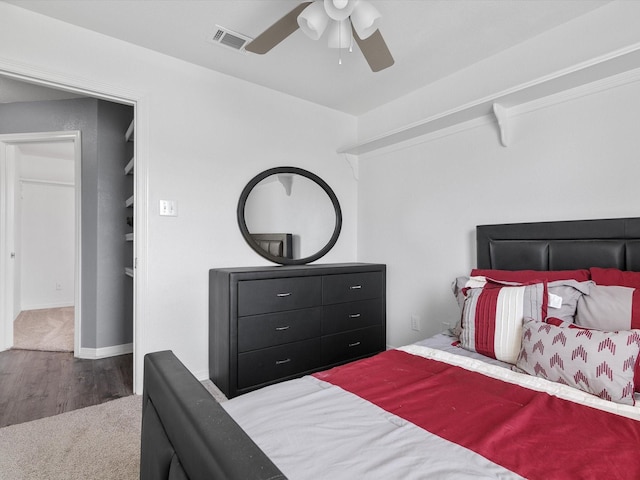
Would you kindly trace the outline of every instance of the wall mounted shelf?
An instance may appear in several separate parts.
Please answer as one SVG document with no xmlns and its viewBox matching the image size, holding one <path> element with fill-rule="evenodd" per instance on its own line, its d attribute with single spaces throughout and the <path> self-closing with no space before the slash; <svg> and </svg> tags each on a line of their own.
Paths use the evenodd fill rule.
<svg viewBox="0 0 640 480">
<path fill-rule="evenodd" d="M 134 120 L 132 120 L 125 134 L 125 141 L 134 141 Z"/>
<path fill-rule="evenodd" d="M 134 142 L 134 133 L 135 117 L 129 125 L 124 136 L 125 142 Z M 135 152 L 124 168 L 124 174 L 125 176 L 134 174 Z M 129 232 L 124 234 L 124 239 L 130 247 L 127 248 L 133 250 L 131 246 L 134 243 L 134 232 Z M 134 193 L 125 200 L 125 207 L 130 208 L 134 207 Z M 134 267 L 125 266 L 124 271 L 127 276 L 133 278 L 134 276 Z M 126 221 L 129 226 L 133 228 L 133 216 L 127 216 Z M 132 250 L 132 258 L 133 265 L 136 266 L 136 260 Z"/>
<path fill-rule="evenodd" d="M 516 115 L 623 84 L 640 80 L 640 44 L 630 48 L 573 67 L 482 99 L 388 132 L 347 147 L 338 149 L 338 153 L 361 155 L 429 135 L 441 136 L 446 132 L 468 128 L 489 122 L 499 122 L 501 143 L 506 147 L 509 142 L 509 124 Z"/>
<path fill-rule="evenodd" d="M 134 166 L 134 162 L 135 158 L 131 158 L 131 159 L 127 164 L 124 169 L 124 174 L 127 175 L 133 174 Z"/>
</svg>

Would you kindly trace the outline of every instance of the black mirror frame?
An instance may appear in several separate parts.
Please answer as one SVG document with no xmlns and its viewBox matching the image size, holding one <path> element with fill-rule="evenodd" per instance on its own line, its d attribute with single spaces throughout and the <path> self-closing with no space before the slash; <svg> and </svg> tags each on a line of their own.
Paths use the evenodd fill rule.
<svg viewBox="0 0 640 480">
<path fill-rule="evenodd" d="M 322 257 L 331 250 L 337 241 L 342 227 L 342 215 L 340 205 L 336 195 L 326 182 L 316 175 L 306 170 L 296 167 L 284 166 L 269 169 L 262 172 L 255 176 L 245 187 L 240 196 L 237 209 L 237 218 L 239 227 L 245 240 L 254 251 L 267 260 L 283 265 L 301 265 L 313 262 Z M 328 196 L 332 203 L 335 211 L 336 219 L 334 231 L 329 241 L 321 250 L 314 254 L 304 258 L 296 259 L 292 259 L 274 256 L 260 247 L 258 243 L 253 239 L 247 227 L 244 214 L 246 205 L 247 198 L 255 186 L 264 179 L 275 174 L 288 174 L 297 174 L 306 177 L 320 186 Z"/>
</svg>

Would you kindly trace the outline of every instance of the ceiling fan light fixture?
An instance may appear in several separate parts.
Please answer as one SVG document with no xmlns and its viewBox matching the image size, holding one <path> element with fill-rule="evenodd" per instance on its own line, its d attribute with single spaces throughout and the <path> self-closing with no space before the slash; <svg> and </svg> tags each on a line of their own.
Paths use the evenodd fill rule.
<svg viewBox="0 0 640 480">
<path fill-rule="evenodd" d="M 350 16 L 352 24 L 360 39 L 365 39 L 369 37 L 378 29 L 381 18 L 380 12 L 372 5 L 368 2 L 364 1 L 359 1 L 355 6 Z"/>
<path fill-rule="evenodd" d="M 340 48 L 338 49 L 350 48 L 352 41 L 352 35 L 351 24 L 348 19 L 340 21 L 332 21 L 328 28 L 328 47 L 331 48 Z"/>
<path fill-rule="evenodd" d="M 359 0 L 349 0 L 345 2 L 344 0 L 324 0 L 324 8 L 327 14 L 331 19 L 339 21 L 346 20 L 350 16 Z"/>
<path fill-rule="evenodd" d="M 324 32 L 329 22 L 329 18 L 326 13 L 322 1 L 315 1 L 306 8 L 297 18 L 297 22 L 301 30 L 310 38 L 314 40 L 318 40 Z"/>
</svg>

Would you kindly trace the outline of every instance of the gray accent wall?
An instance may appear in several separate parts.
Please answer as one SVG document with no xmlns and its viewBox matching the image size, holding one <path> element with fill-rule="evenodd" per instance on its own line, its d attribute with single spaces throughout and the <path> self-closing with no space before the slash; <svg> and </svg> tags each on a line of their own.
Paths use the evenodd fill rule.
<svg viewBox="0 0 640 480">
<path fill-rule="evenodd" d="M 0 104 L 0 134 L 26 133 L 77 130 L 81 130 L 82 146 L 82 216 L 81 220 L 82 238 L 82 277 L 81 348 L 100 348 L 131 343 L 133 339 L 133 286 L 132 279 L 124 275 L 124 266 L 132 264 L 132 245 L 124 241 L 126 229 L 126 216 L 133 214 L 124 207 L 124 200 L 133 192 L 132 177 L 125 177 L 123 168 L 132 156 L 133 145 L 124 142 L 124 134 L 133 117 L 133 107 L 91 98 L 80 99 Z"/>
</svg>

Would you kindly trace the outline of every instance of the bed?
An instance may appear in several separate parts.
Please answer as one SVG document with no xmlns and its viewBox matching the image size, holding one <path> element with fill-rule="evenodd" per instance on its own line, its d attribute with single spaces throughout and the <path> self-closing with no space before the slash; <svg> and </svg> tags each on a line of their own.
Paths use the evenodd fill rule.
<svg viewBox="0 0 640 480">
<path fill-rule="evenodd" d="M 212 478 L 249 479 L 464 478 L 640 478 L 640 407 L 633 405 L 638 398 L 636 376 L 640 346 L 640 240 L 640 218 L 615 219 L 477 226 L 477 268 L 460 276 L 452 286 L 461 308 L 461 321 L 456 330 L 336 368 L 275 385 L 218 404 L 170 351 L 150 353 L 145 358 L 141 461 L 141 479 Z"/>
</svg>

